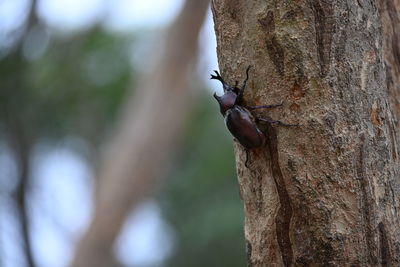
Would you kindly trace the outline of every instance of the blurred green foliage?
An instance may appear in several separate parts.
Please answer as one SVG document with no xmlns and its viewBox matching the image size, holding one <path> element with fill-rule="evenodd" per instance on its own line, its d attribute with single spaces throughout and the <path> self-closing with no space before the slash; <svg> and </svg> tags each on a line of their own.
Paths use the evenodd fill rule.
<svg viewBox="0 0 400 267">
<path fill-rule="evenodd" d="M 234 163 L 234 158 L 231 138 L 226 130 L 215 101 L 208 92 L 204 90 L 205 94 L 200 95 L 198 105 L 188 125 L 188 133 L 184 142 L 178 164 L 167 182 L 166 188 L 160 198 L 164 213 L 169 222 L 174 228 L 178 236 L 176 244 L 177 248 L 172 258 L 168 262 L 168 266 L 233 266 L 245 266 L 245 246 L 243 230 L 243 207 L 240 199 Z"/>
<path fill-rule="evenodd" d="M 128 48 L 133 40 L 104 32 L 101 28 L 95 28 L 91 31 L 67 38 L 54 38 L 43 55 L 35 60 L 29 61 L 24 57 L 22 48 L 16 50 L 0 61 L 1 86 L 0 97 L 0 120 L 10 127 L 17 122 L 33 139 L 42 138 L 55 138 L 67 135 L 80 135 L 89 140 L 99 143 L 106 128 L 114 118 L 128 84 L 134 83 Z"/>
<path fill-rule="evenodd" d="M 136 76 L 130 60 L 130 54 L 136 38 L 114 35 L 99 28 L 94 28 L 87 32 L 63 38 L 51 38 L 50 44 L 42 56 L 34 60 L 27 60 L 23 55 L 22 49 L 17 48 L 0 61 L 0 120 L 1 130 L 10 136 L 18 129 L 28 136 L 31 144 L 48 139 L 57 140 L 69 135 L 81 137 L 95 148 L 104 140 L 114 120 L 127 88 L 134 85 Z M 174 229 L 176 245 L 174 253 L 165 266 L 245 266 L 245 249 L 243 233 L 243 213 L 234 166 L 234 159 L 231 139 L 227 132 L 215 102 L 208 91 L 202 90 L 192 117 L 188 124 L 188 131 L 180 150 L 177 163 L 168 178 L 158 199 L 166 219 Z"/>
</svg>

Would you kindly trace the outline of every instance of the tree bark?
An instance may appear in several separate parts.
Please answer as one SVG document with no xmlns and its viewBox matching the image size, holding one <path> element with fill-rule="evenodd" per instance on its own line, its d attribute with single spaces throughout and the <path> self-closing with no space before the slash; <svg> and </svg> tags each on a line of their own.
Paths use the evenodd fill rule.
<svg viewBox="0 0 400 267">
<path fill-rule="evenodd" d="M 258 115 L 300 125 L 296 128 L 264 124 L 259 126 L 266 132 L 267 140 L 265 147 L 246 152 L 242 146 L 235 142 L 235 149 L 238 179 L 245 212 L 245 233 L 249 266 L 400 266 L 400 227 L 399 210 L 400 182 L 399 141 L 400 95 L 400 25 L 399 14 L 400 0 L 372 1 L 328 1 L 318 0 L 274 1 L 214 0 L 212 4 L 220 69 L 224 78 L 231 83 L 244 78 L 244 71 L 249 64 L 253 66 L 244 99 L 247 105 L 277 104 L 283 101 L 284 105 L 273 110 L 256 110 Z"/>
</svg>

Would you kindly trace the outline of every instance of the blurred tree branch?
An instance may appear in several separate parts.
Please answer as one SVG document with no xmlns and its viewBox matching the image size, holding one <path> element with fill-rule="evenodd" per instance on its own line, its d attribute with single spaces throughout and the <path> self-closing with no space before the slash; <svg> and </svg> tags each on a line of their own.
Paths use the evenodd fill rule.
<svg viewBox="0 0 400 267">
<path fill-rule="evenodd" d="M 71 266 L 108 266 L 111 258 L 110 251 L 125 219 L 131 210 L 151 189 L 155 183 L 156 179 L 162 176 L 171 159 L 183 131 L 183 125 L 191 104 L 190 82 L 189 78 L 197 51 L 198 35 L 205 16 L 209 1 L 186 0 L 183 9 L 167 32 L 165 46 L 151 71 L 143 79 L 134 96 L 129 96 L 124 106 L 114 135 L 105 151 L 98 174 L 98 189 L 95 201 L 95 208 L 92 221 L 88 229 L 78 244 L 76 254 Z"/>
<path fill-rule="evenodd" d="M 17 185 L 13 194 L 13 198 L 16 204 L 16 213 L 17 219 L 20 224 L 20 232 L 22 240 L 22 250 L 25 257 L 27 266 L 32 267 L 36 266 L 32 249 L 30 234 L 30 221 L 27 203 L 29 202 L 30 170 L 30 153 L 33 143 L 33 132 L 24 129 L 25 117 L 19 113 L 11 103 L 7 103 L 3 108 L 2 112 L 6 114 L 6 123 L 11 143 L 12 148 L 15 154 L 15 157 L 19 172 Z M 25 81 L 23 75 L 26 69 L 22 50 L 22 46 L 24 33 L 28 32 L 33 26 L 37 24 L 37 18 L 35 10 L 37 1 L 32 0 L 25 22 L 20 29 L 20 35 L 14 46 L 14 49 L 4 60 L 11 63 L 10 67 L 16 71 L 9 76 L 3 86 L 8 93 L 17 92 L 16 95 L 22 92 L 25 85 Z"/>
<path fill-rule="evenodd" d="M 17 186 L 13 195 L 17 206 L 16 211 L 17 218 L 20 224 L 20 231 L 23 242 L 23 249 L 27 264 L 30 267 L 36 266 L 33 254 L 30 238 L 30 222 L 27 204 L 29 200 L 30 157 L 30 153 L 32 146 L 32 140 L 30 136 L 23 131 L 19 122 L 11 124 L 12 130 L 12 145 L 14 149 L 19 172 Z M 16 117 L 13 119 L 19 121 Z"/>
</svg>

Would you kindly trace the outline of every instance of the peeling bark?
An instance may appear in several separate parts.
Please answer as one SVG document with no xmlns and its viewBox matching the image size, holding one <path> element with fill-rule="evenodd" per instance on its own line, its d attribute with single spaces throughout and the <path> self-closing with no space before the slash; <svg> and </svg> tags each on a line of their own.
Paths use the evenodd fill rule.
<svg viewBox="0 0 400 267">
<path fill-rule="evenodd" d="M 280 1 L 245 1 L 213 0 L 212 5 L 220 70 L 227 82 L 232 83 L 243 78 L 244 69 L 249 65 L 254 65 L 244 98 L 247 105 L 270 104 L 284 102 L 283 107 L 268 111 L 257 110 L 258 115 L 281 120 L 288 123 L 300 123 L 299 127 L 260 125 L 266 133 L 268 142 L 265 147 L 250 151 L 247 165 L 245 151 L 238 143 L 234 143 L 239 184 L 245 211 L 245 234 L 249 266 L 400 266 L 400 230 L 399 205 L 400 187 L 399 134 L 400 102 L 400 0 L 368 1 L 340 1 L 312 0 Z"/>
</svg>

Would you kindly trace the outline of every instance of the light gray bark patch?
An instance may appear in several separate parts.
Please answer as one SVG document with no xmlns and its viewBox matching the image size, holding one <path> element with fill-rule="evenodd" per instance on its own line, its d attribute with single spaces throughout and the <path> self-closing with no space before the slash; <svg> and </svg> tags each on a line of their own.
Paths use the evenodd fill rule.
<svg viewBox="0 0 400 267">
<path fill-rule="evenodd" d="M 258 195 L 257 202 L 257 208 L 259 213 L 262 213 L 264 205 L 264 200 L 262 192 L 262 177 L 260 173 L 257 176 L 258 183 L 257 190 L 257 197 Z"/>
<path fill-rule="evenodd" d="M 378 225 L 380 240 L 380 253 L 381 265 L 384 266 L 389 266 L 390 264 L 390 252 L 388 240 L 386 230 L 384 225 L 381 221 Z"/>
<path fill-rule="evenodd" d="M 285 36 L 282 41 L 285 45 L 286 50 L 285 55 L 286 57 L 292 59 L 288 62 L 286 62 L 285 69 L 287 76 L 294 76 L 293 78 L 299 86 L 304 87 L 307 82 L 307 78 L 304 72 L 305 67 L 304 66 L 304 58 L 302 50 L 300 48 L 301 46 L 298 40 Z"/>
<path fill-rule="evenodd" d="M 398 11 L 396 10 L 396 6 L 393 0 L 386 0 L 386 7 L 391 21 L 392 31 L 393 29 L 392 47 L 392 51 L 395 61 L 396 68 L 399 73 L 400 71 L 400 20 L 398 15 Z"/>
<path fill-rule="evenodd" d="M 277 190 L 280 203 L 280 206 L 275 219 L 277 240 L 280 250 L 282 257 L 283 262 L 285 267 L 292 265 L 293 259 L 293 251 L 289 233 L 290 233 L 290 224 L 293 212 L 289 194 L 288 194 L 283 176 L 279 163 L 279 159 L 278 150 L 277 146 L 278 144 L 277 136 L 274 128 L 270 125 L 268 125 L 267 139 L 267 143 L 269 150 L 271 158 L 271 167 L 272 173 Z"/>
<path fill-rule="evenodd" d="M 337 62 L 341 62 L 345 56 L 346 49 L 347 35 L 347 30 L 343 29 L 340 33 L 339 39 L 335 49 L 334 56 L 334 57 Z"/>
<path fill-rule="evenodd" d="M 254 182 L 250 184 L 250 189 L 256 200 L 255 203 L 255 207 L 257 211 L 261 214 L 263 212 L 264 200 L 262 192 L 262 176 L 259 171 L 255 168 L 252 167 L 254 166 L 248 165 L 250 166 L 246 166 L 251 173 L 252 177 L 256 177 L 257 178 L 253 180 Z M 257 149 L 253 149 L 248 151 L 249 158 L 249 162 L 254 161 L 259 157 L 258 153 L 259 153 Z"/>
<path fill-rule="evenodd" d="M 311 7 L 314 18 L 316 44 L 317 46 L 318 59 L 320 66 L 321 76 L 325 77 L 329 70 L 330 64 L 331 45 L 332 45 L 333 34 L 335 27 L 335 22 L 333 18 L 333 8 L 332 3 L 327 1 L 323 3 L 324 9 L 322 6 L 320 0 L 310 0 Z"/>
<path fill-rule="evenodd" d="M 261 214 L 263 210 L 263 202 L 262 188 L 261 181 L 262 177 L 258 174 L 251 170 L 253 177 L 257 177 L 257 182 L 253 183 L 252 184 L 251 190 L 254 196 L 256 196 L 256 201 L 255 206 L 257 211 Z"/>
</svg>

